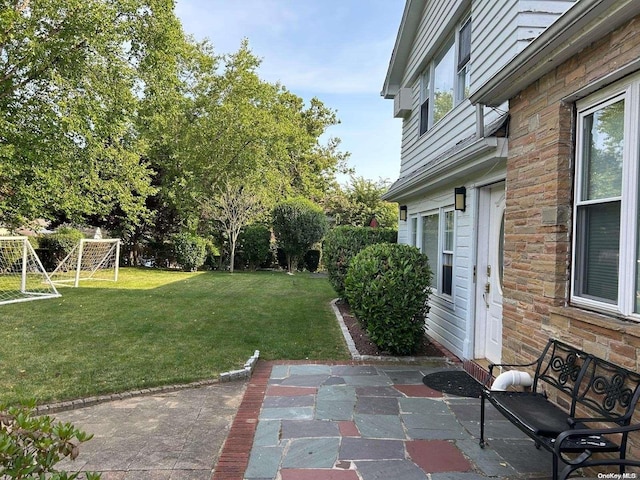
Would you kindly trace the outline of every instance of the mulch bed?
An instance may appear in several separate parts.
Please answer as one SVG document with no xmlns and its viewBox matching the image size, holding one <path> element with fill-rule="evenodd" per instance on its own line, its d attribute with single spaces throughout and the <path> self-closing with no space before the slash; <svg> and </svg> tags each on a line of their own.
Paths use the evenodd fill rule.
<svg viewBox="0 0 640 480">
<path fill-rule="evenodd" d="M 339 300 L 336 304 L 343 318 L 345 324 L 350 333 L 356 347 L 360 355 L 368 355 L 384 357 L 387 356 L 393 356 L 388 352 L 382 351 L 370 340 L 366 331 L 360 325 L 356 317 L 352 315 L 348 303 L 343 300 Z M 442 351 L 434 345 L 426 335 L 424 335 L 418 349 L 413 356 L 443 357 L 444 355 Z"/>
</svg>

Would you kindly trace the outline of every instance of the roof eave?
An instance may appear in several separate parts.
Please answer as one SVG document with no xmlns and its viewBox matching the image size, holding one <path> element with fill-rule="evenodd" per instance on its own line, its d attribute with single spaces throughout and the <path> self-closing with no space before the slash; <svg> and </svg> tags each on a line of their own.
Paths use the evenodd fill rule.
<svg viewBox="0 0 640 480">
<path fill-rule="evenodd" d="M 392 99 L 397 94 L 406 67 L 410 52 L 412 43 L 417 31 L 426 0 L 407 0 L 392 53 L 382 89 L 381 96 L 387 99 Z"/>
<path fill-rule="evenodd" d="M 640 3 L 636 0 L 625 0 L 614 2 L 607 0 L 580 0 L 518 54 L 495 76 L 470 95 L 470 99 L 473 104 L 482 104 L 497 107 L 512 98 L 529 85 L 567 60 L 606 33 L 620 26 L 634 16 L 640 14 Z"/>
</svg>

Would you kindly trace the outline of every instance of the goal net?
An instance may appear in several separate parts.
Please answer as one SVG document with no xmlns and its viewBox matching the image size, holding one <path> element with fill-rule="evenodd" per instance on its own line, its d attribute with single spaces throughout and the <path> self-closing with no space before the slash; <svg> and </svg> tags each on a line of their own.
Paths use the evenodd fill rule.
<svg viewBox="0 0 640 480">
<path fill-rule="evenodd" d="M 59 297 L 60 296 L 43 267 L 40 260 L 26 237 L 0 237 L 0 305 L 4 304 Z"/>
<path fill-rule="evenodd" d="M 52 282 L 57 285 L 72 285 L 78 287 L 80 280 L 100 280 L 117 281 L 118 273 L 120 243 L 118 239 L 81 239 L 79 242 L 50 275 Z"/>
</svg>

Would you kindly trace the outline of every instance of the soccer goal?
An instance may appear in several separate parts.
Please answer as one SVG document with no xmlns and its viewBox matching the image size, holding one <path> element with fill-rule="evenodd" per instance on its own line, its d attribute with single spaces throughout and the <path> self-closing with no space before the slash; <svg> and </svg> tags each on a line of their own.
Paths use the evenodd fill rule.
<svg viewBox="0 0 640 480">
<path fill-rule="evenodd" d="M 59 297 L 60 295 L 51 281 L 37 255 L 26 237 L 10 237 L 0 237 L 0 305 L 34 300 Z"/>
<path fill-rule="evenodd" d="M 72 285 L 78 287 L 80 280 L 98 280 L 117 281 L 120 250 L 120 241 L 116 239 L 81 239 L 79 242 L 50 275 L 52 282 L 56 285 Z"/>
</svg>

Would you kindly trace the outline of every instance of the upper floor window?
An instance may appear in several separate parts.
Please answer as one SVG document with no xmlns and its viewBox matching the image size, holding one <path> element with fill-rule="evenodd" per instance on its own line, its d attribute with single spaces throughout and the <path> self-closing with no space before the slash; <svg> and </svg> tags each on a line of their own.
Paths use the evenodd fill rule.
<svg viewBox="0 0 640 480">
<path fill-rule="evenodd" d="M 637 132 L 640 125 L 640 80 L 636 81 L 613 90 L 608 90 L 588 98 L 578 104 L 576 160 L 576 198 L 574 210 L 572 301 L 576 304 L 627 316 L 640 313 L 640 222 L 638 218 L 639 186 L 639 163 L 640 141 Z"/>
<path fill-rule="evenodd" d="M 461 25 L 458 34 L 457 78 L 457 98 L 461 100 L 469 97 L 470 73 L 471 45 L 471 18 L 467 18 Z"/>
<path fill-rule="evenodd" d="M 424 133 L 441 119 L 459 103 L 468 97 L 469 91 L 471 48 L 471 18 L 467 17 L 457 26 L 455 34 L 450 37 L 438 54 L 427 66 L 420 80 L 420 136 Z"/>
</svg>

